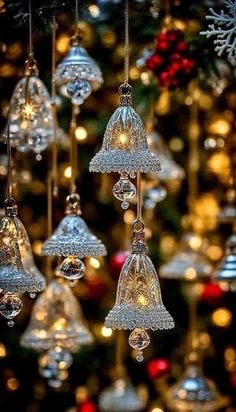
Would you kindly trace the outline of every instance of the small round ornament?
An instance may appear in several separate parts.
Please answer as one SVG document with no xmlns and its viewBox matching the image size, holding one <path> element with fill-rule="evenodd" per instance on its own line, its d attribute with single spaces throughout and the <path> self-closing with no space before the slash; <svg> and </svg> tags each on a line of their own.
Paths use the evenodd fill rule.
<svg viewBox="0 0 236 412">
<path fill-rule="evenodd" d="M 113 189 L 113 193 L 114 197 L 121 201 L 121 207 L 126 210 L 129 206 L 129 200 L 134 198 L 136 195 L 136 188 L 132 182 L 128 179 L 128 177 L 127 173 L 122 173 L 118 182 L 114 185 Z"/>
<path fill-rule="evenodd" d="M 67 88 L 67 92 L 71 99 L 72 99 L 72 103 L 75 104 L 79 105 L 83 104 L 84 100 L 88 98 L 92 91 L 92 89 L 90 83 L 86 80 L 78 80 L 78 79 L 72 81 L 68 83 Z"/>
<path fill-rule="evenodd" d="M 50 356 L 48 352 L 41 355 L 38 360 L 39 369 L 39 373 L 43 378 L 50 379 L 55 379 L 58 377 L 59 371 L 58 365 L 56 361 Z"/>
<path fill-rule="evenodd" d="M 56 347 L 48 351 L 48 356 L 57 363 L 58 369 L 61 370 L 67 369 L 72 365 L 73 359 L 72 355 L 67 351 L 58 346 L 56 346 Z"/>
<path fill-rule="evenodd" d="M 75 256 L 71 255 L 71 256 L 66 257 L 61 264 L 60 269 L 60 271 L 66 279 L 71 280 L 77 280 L 83 277 L 85 273 L 85 266 L 83 262 L 78 258 Z"/>
<path fill-rule="evenodd" d="M 169 373 L 171 368 L 171 365 L 168 359 L 162 358 L 157 358 L 150 360 L 147 365 L 147 372 L 150 379 L 157 379 L 162 377 Z"/>
<path fill-rule="evenodd" d="M 3 317 L 7 319 L 8 319 L 8 326 L 12 327 L 13 325 L 14 327 L 14 322 L 13 320 L 20 312 L 23 306 L 21 299 L 17 296 L 13 294 L 9 293 L 6 293 L 0 300 L 0 312 Z"/>
<path fill-rule="evenodd" d="M 137 328 L 133 330 L 129 337 L 129 345 L 134 349 L 138 351 L 137 357 L 136 358 L 138 362 L 142 362 L 144 358 L 143 357 L 143 349 L 145 349 L 150 343 L 150 337 L 147 332 L 143 329 L 139 328 Z"/>
</svg>

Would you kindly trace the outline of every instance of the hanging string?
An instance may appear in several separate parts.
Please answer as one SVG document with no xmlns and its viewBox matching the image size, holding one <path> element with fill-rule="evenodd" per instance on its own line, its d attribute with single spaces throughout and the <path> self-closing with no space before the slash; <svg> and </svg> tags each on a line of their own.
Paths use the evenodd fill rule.
<svg viewBox="0 0 236 412">
<path fill-rule="evenodd" d="M 77 147 L 76 143 L 75 132 L 77 124 L 77 117 L 78 109 L 76 105 L 72 104 L 72 114 L 70 126 L 70 165 L 71 169 L 70 188 L 70 194 L 72 194 L 76 192 L 76 185 L 77 165 Z"/>
<path fill-rule="evenodd" d="M 29 0 L 29 55 L 32 56 L 33 56 L 33 48 L 32 31 L 32 0 Z"/>
<path fill-rule="evenodd" d="M 117 330 L 116 348 L 115 359 L 115 375 L 116 379 L 120 379 L 124 377 L 124 362 L 123 362 L 125 343 L 124 336 L 124 332 L 121 330 Z"/>
<path fill-rule="evenodd" d="M 7 197 L 10 198 L 12 197 L 12 161 L 11 150 L 10 133 L 10 129 L 9 124 L 8 122 L 7 131 Z"/>
<path fill-rule="evenodd" d="M 78 29 L 79 21 L 79 4 L 78 0 L 75 0 L 75 16 L 76 26 Z"/>
<path fill-rule="evenodd" d="M 141 181 L 141 173 L 139 172 L 137 172 L 137 221 L 141 221 L 142 219 L 142 198 Z"/>
<path fill-rule="evenodd" d="M 57 154 L 57 135 L 58 125 L 56 111 L 56 87 L 55 83 L 56 61 L 56 32 L 57 26 L 55 14 L 53 15 L 52 32 L 52 76 L 51 87 L 53 119 L 53 132 L 52 155 L 52 167 L 53 189 L 53 195 L 57 197 L 58 191 L 58 177 Z"/>
<path fill-rule="evenodd" d="M 128 84 L 129 80 L 129 4 L 129 0 L 125 0 L 125 9 L 124 13 L 125 25 L 125 38 L 124 57 L 124 84 Z"/>
</svg>

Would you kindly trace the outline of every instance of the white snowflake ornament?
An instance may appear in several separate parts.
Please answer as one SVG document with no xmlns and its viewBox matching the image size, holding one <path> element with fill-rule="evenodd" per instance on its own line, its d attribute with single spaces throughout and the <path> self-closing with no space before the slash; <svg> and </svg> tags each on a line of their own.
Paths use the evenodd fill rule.
<svg viewBox="0 0 236 412">
<path fill-rule="evenodd" d="M 220 57 L 225 51 L 227 53 L 229 62 L 233 65 L 236 65 L 236 0 L 225 0 L 225 5 L 226 11 L 222 10 L 218 13 L 211 8 L 208 10 L 211 14 L 206 16 L 206 19 L 211 22 L 208 26 L 208 30 L 200 33 L 201 35 L 205 35 L 207 38 L 216 37 L 214 40 L 215 50 Z"/>
</svg>

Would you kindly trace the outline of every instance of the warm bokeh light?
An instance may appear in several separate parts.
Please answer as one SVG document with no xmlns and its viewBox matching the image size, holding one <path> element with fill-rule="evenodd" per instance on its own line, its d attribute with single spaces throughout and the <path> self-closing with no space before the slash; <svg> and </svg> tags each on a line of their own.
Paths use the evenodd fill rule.
<svg viewBox="0 0 236 412">
<path fill-rule="evenodd" d="M 58 52 L 62 54 L 66 53 L 69 48 L 70 42 L 70 38 L 68 34 L 64 33 L 60 34 L 56 42 L 56 48 Z"/>
<path fill-rule="evenodd" d="M 211 260 L 216 261 L 217 261 L 222 258 L 223 254 L 223 251 L 221 247 L 216 245 L 212 245 L 208 247 L 207 251 L 207 255 Z"/>
<path fill-rule="evenodd" d="M 19 381 L 15 378 L 9 378 L 7 381 L 6 386 L 9 391 L 16 391 L 19 387 Z"/>
<path fill-rule="evenodd" d="M 71 172 L 72 174 L 71 166 L 67 166 L 64 171 L 64 177 L 69 178 L 67 179 L 71 178 Z"/>
<path fill-rule="evenodd" d="M 100 263 L 99 259 L 92 257 L 91 257 L 89 261 L 90 264 L 93 268 L 98 269 L 100 268 Z"/>
<path fill-rule="evenodd" d="M 184 147 L 184 143 L 183 140 L 178 137 L 174 137 L 170 140 L 169 145 L 170 149 L 175 152 L 180 152 L 182 151 Z"/>
<path fill-rule="evenodd" d="M 75 136 L 78 141 L 82 141 L 86 140 L 86 139 L 88 135 L 87 130 L 82 126 L 78 126 L 75 131 Z"/>
<path fill-rule="evenodd" d="M 101 12 L 99 7 L 95 4 L 91 4 L 88 9 L 89 9 L 89 11 L 92 17 L 94 18 L 98 18 L 100 16 Z"/>
<path fill-rule="evenodd" d="M 124 222 L 127 224 L 131 224 L 133 223 L 135 219 L 135 215 L 133 211 L 129 210 L 127 210 L 126 212 L 125 210 L 124 217 Z"/>
<path fill-rule="evenodd" d="M 6 357 L 7 353 L 7 352 L 6 348 L 4 344 L 0 343 L 0 358 L 2 358 Z"/>
<path fill-rule="evenodd" d="M 101 333 L 103 337 L 108 338 L 112 336 L 113 332 L 111 328 L 106 328 L 104 325 L 101 329 Z"/>
<path fill-rule="evenodd" d="M 197 276 L 197 273 L 195 269 L 191 267 L 186 269 L 184 274 L 185 274 L 186 279 L 190 280 L 194 280 Z"/>
<path fill-rule="evenodd" d="M 217 135 L 224 135 L 228 134 L 231 130 L 231 125 L 229 121 L 227 119 L 223 118 L 218 118 L 209 125 L 209 132 Z"/>
<path fill-rule="evenodd" d="M 221 327 L 229 327 L 232 321 L 232 313 L 226 308 L 220 308 L 216 310 L 215 310 L 212 315 L 212 320 L 215 325 Z"/>
</svg>

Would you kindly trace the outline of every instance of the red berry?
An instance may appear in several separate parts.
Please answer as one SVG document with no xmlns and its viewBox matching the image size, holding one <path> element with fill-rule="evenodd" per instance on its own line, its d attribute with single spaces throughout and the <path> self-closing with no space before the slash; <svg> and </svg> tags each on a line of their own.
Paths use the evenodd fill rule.
<svg viewBox="0 0 236 412">
<path fill-rule="evenodd" d="M 194 61 L 187 58 L 184 58 L 182 62 L 182 67 L 184 71 L 186 74 L 190 74 L 195 66 L 195 62 Z"/>
<path fill-rule="evenodd" d="M 168 72 L 169 70 L 170 75 L 174 75 L 178 72 L 181 71 L 181 67 L 182 68 L 180 63 L 178 62 L 173 62 L 169 67 Z"/>
<path fill-rule="evenodd" d="M 146 67 L 150 70 L 154 71 L 158 68 L 163 64 L 164 60 L 160 55 L 156 54 L 155 54 L 152 56 L 146 62 Z"/>
<path fill-rule="evenodd" d="M 156 47 L 156 50 L 164 52 L 168 51 L 170 47 L 170 45 L 167 41 L 163 41 L 159 42 L 158 40 Z"/>
<path fill-rule="evenodd" d="M 170 76 L 168 72 L 166 71 L 165 71 L 161 73 L 160 74 L 158 77 L 159 83 L 161 87 L 168 87 L 170 83 Z"/>
<path fill-rule="evenodd" d="M 157 35 L 156 38 L 157 42 L 164 42 L 168 41 L 168 35 L 165 33 L 161 33 Z"/>
<path fill-rule="evenodd" d="M 181 41 L 179 41 L 176 46 L 176 50 L 182 52 L 184 52 L 188 50 L 188 44 L 183 40 Z"/>
<path fill-rule="evenodd" d="M 170 56 L 170 61 L 173 62 L 180 62 L 182 59 L 182 57 L 180 53 L 174 53 L 174 54 Z"/>
</svg>

